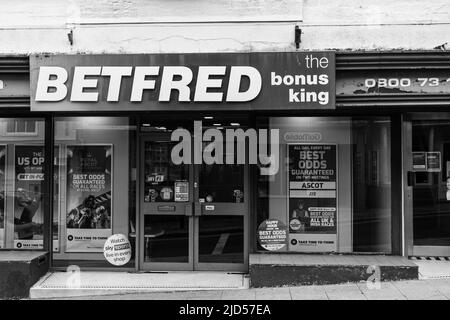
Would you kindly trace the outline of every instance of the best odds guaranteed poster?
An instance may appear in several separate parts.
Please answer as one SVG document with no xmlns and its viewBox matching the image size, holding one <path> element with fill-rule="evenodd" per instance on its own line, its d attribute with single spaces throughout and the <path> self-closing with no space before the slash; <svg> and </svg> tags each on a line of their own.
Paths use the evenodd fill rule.
<svg viewBox="0 0 450 320">
<path fill-rule="evenodd" d="M 66 252 L 103 252 L 103 247 L 106 240 L 112 233 L 112 210 L 111 206 L 112 190 L 112 145 L 73 145 L 67 147 L 67 189 L 66 193 L 67 205 L 66 223 L 67 231 Z"/>
<path fill-rule="evenodd" d="M 336 145 L 328 144 L 288 144 L 289 163 L 288 172 L 288 180 L 289 196 L 288 201 L 289 241 L 289 251 L 314 252 L 331 252 L 337 250 L 337 154 Z"/>
<path fill-rule="evenodd" d="M 5 247 L 4 243 L 5 237 L 5 206 L 6 200 L 5 193 L 6 185 L 5 187 L 6 179 L 6 145 L 0 145 L 0 249 Z"/>
</svg>

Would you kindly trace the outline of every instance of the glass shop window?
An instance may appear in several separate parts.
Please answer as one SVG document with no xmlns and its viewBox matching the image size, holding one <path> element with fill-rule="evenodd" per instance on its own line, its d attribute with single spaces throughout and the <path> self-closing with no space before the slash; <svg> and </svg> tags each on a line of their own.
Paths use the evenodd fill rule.
<svg viewBox="0 0 450 320">
<path fill-rule="evenodd" d="M 77 265 L 81 267 L 115 267 L 105 259 L 103 250 L 106 240 L 113 234 L 124 234 L 130 243 L 132 252 L 131 260 L 122 267 L 133 267 L 134 263 L 136 235 L 135 224 L 135 139 L 135 127 L 131 125 L 128 117 L 69 117 L 67 118 L 55 118 L 55 145 L 57 157 L 55 173 L 58 177 L 57 182 L 57 189 L 60 195 L 54 198 L 54 204 L 55 214 L 58 218 L 58 226 L 55 230 L 61 240 L 54 256 L 54 266 L 60 266 Z"/>
<path fill-rule="evenodd" d="M 273 130 L 279 130 L 279 171 L 273 175 L 264 175 L 259 173 L 257 187 L 258 196 L 257 211 L 256 239 L 258 251 L 299 252 L 374 252 L 391 253 L 391 199 L 390 118 L 384 118 L 314 117 L 262 117 L 257 120 L 258 127 Z"/>
<path fill-rule="evenodd" d="M 9 136 L 12 136 L 17 135 L 15 136 L 28 135 L 33 136 L 38 135 L 38 124 L 36 120 L 20 119 L 16 120 L 13 120 L 7 121 L 5 128 L 6 130 L 5 134 Z"/>
<path fill-rule="evenodd" d="M 43 204 L 45 195 L 45 162 L 44 150 L 45 136 L 45 123 L 44 119 L 18 118 L 1 118 L 0 123 L 0 249 L 33 250 L 43 250 L 44 213 L 45 209 Z M 57 237 L 53 241 L 58 242 Z"/>
</svg>

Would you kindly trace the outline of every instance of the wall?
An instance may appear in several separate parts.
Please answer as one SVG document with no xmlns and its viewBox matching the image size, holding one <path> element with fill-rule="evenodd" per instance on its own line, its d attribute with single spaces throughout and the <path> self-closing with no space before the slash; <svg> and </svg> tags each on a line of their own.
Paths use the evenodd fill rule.
<svg viewBox="0 0 450 320">
<path fill-rule="evenodd" d="M 25 0 L 13 3 L 9 0 L 0 2 L 0 38 L 2 42 L 1 54 L 23 54 L 47 52 L 70 53 L 135 53 L 200 52 L 267 51 L 295 51 L 294 28 L 298 24 L 302 30 L 301 50 L 320 50 L 327 49 L 350 50 L 371 50 L 416 49 L 431 50 L 450 41 L 450 2 L 446 0 L 437 0 L 426 2 L 419 0 L 380 0 L 375 3 L 370 0 L 253 0 L 249 1 L 241 0 L 224 1 L 214 0 L 167 0 L 129 0 L 103 1 L 72 0 L 68 1 L 46 0 L 41 1 Z M 73 45 L 69 43 L 68 35 L 73 31 Z"/>
</svg>

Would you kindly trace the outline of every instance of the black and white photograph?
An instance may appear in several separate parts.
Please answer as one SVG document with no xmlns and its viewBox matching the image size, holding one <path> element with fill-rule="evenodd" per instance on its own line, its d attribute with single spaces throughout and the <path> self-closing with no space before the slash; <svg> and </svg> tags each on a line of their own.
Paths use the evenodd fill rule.
<svg viewBox="0 0 450 320">
<path fill-rule="evenodd" d="M 27 303 L 68 303 L 89 304 L 140 300 L 169 319 L 278 318 L 303 310 L 330 312 L 361 305 L 368 310 L 385 310 L 374 303 L 402 300 L 450 300 L 450 0 L 331 0 L 20 0 L 0 0 L 0 308 L 8 303 L 16 309 Z"/>
</svg>

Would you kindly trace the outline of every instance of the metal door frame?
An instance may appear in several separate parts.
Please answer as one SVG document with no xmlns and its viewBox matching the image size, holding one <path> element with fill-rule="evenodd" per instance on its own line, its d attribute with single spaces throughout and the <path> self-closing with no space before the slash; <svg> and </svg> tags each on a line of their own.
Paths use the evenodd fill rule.
<svg viewBox="0 0 450 320">
<path fill-rule="evenodd" d="M 194 225 L 192 217 L 193 188 L 194 176 L 192 164 L 189 167 L 189 201 L 181 203 L 171 202 L 144 204 L 144 179 L 141 177 L 144 171 L 145 155 L 144 148 L 146 141 L 155 141 L 155 133 L 140 133 L 140 138 L 139 147 L 140 151 L 138 168 L 139 166 L 138 182 L 139 186 L 138 197 L 139 210 L 138 214 L 139 218 L 139 231 L 137 235 L 139 246 L 138 255 L 139 269 L 145 271 L 192 271 L 194 264 L 194 247 L 193 249 L 194 241 L 194 230 L 193 232 Z M 183 215 L 188 216 L 189 240 L 188 239 L 189 255 L 188 262 L 182 263 L 184 262 L 146 262 L 145 259 L 146 241 L 144 230 L 144 220 L 146 215 Z M 166 212 L 159 214 L 155 213 L 151 214 L 145 214 L 146 207 L 153 210 L 153 207 L 164 206 L 164 205 L 175 206 L 176 213 L 170 213 Z M 179 212 L 184 209 L 184 214 Z"/>
<path fill-rule="evenodd" d="M 450 246 L 422 246 L 414 245 L 413 224 L 413 187 L 411 179 L 413 170 L 412 163 L 412 120 L 448 120 L 450 126 L 450 113 L 440 113 L 436 112 L 430 113 L 409 113 L 404 116 L 402 127 L 403 139 L 403 210 L 404 214 L 405 250 L 404 256 L 450 256 Z"/>
<path fill-rule="evenodd" d="M 223 271 L 246 272 L 248 271 L 249 248 L 249 207 L 250 197 L 249 168 L 249 164 L 244 164 L 244 201 L 241 203 L 219 203 L 221 202 L 203 203 L 199 203 L 199 186 L 195 187 L 194 198 L 194 208 L 195 212 L 194 223 L 194 270 L 205 271 Z M 244 243 L 243 250 L 243 263 L 225 263 L 203 262 L 199 262 L 199 219 L 201 215 L 216 216 L 243 216 L 243 239 Z M 198 184 L 201 165 L 195 165 L 195 180 Z M 205 214 L 205 207 L 209 205 L 214 206 L 214 213 Z"/>
<path fill-rule="evenodd" d="M 190 197 L 189 202 L 183 203 L 186 207 L 185 215 L 189 217 L 189 261 L 185 263 L 155 262 L 145 262 L 145 254 L 146 246 L 144 234 L 144 220 L 145 216 L 144 193 L 144 179 L 140 178 L 143 175 L 145 155 L 144 148 L 145 141 L 154 141 L 155 133 L 141 132 L 138 131 L 138 143 L 137 158 L 139 162 L 137 165 L 137 183 L 136 198 L 137 209 L 136 230 L 137 246 L 136 250 L 137 256 L 137 270 L 144 271 L 213 271 L 244 272 L 248 272 L 249 256 L 249 246 L 250 198 L 250 188 L 249 165 L 244 163 L 244 201 L 240 203 L 200 203 L 198 194 L 199 172 L 201 165 L 192 164 L 189 168 L 189 177 Z M 210 215 L 227 215 L 231 216 L 236 215 L 243 217 L 244 242 L 243 251 L 243 263 L 221 263 L 199 262 L 199 217 L 205 210 L 205 205 L 213 205 L 218 207 L 218 212 Z M 160 205 L 174 205 L 175 202 L 160 203 Z M 191 209 L 191 213 L 187 213 L 188 205 Z M 234 207 L 232 211 L 228 211 L 231 205 Z M 160 215 L 167 215 L 166 212 Z"/>
</svg>

